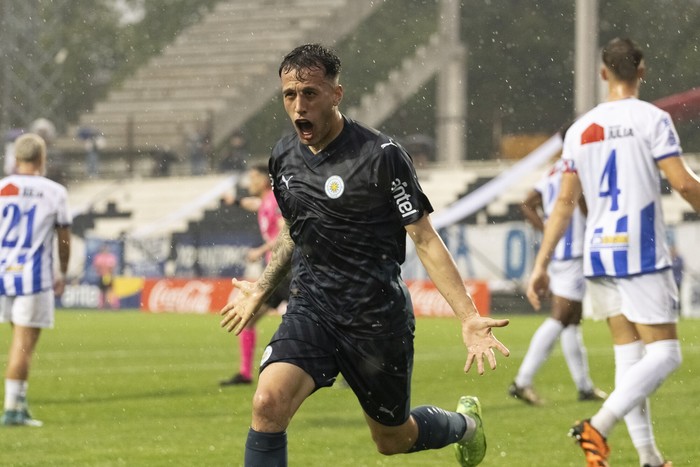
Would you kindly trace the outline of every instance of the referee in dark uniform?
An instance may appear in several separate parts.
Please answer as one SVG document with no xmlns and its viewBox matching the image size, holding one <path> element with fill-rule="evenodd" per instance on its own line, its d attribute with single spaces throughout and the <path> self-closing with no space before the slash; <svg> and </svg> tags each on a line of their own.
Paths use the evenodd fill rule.
<svg viewBox="0 0 700 467">
<path fill-rule="evenodd" d="M 256 283 L 233 281 L 242 292 L 239 299 L 223 308 L 222 326 L 238 334 L 291 267 L 292 275 L 289 303 L 281 324 L 264 352 L 245 452 L 245 466 L 287 466 L 286 428 L 303 401 L 319 388 L 331 386 L 340 371 L 357 397 L 379 452 L 386 455 L 436 449 L 452 443 L 461 466 L 475 466 L 484 458 L 486 445 L 478 398 L 467 396 L 460 399 L 456 413 L 429 406 L 410 408 L 410 388 L 413 360 L 414 317 L 410 298 L 399 267 L 404 260 L 407 232 L 428 274 L 461 322 L 463 339 L 468 352 L 465 372 L 476 361 L 479 374 L 484 372 L 484 358 L 495 369 L 494 347 L 507 356 L 509 350 L 493 336 L 491 328 L 507 326 L 508 322 L 479 316 L 451 257 L 429 220 L 432 206 L 419 185 L 410 157 L 399 144 L 377 131 L 345 117 L 338 109 L 344 90 L 339 83 L 340 59 L 331 51 L 316 43 L 297 47 L 284 58 L 279 68 L 284 105 L 296 131 L 277 142 L 268 161 L 274 192 L 286 223 L 273 250 L 273 257 Z"/>
</svg>

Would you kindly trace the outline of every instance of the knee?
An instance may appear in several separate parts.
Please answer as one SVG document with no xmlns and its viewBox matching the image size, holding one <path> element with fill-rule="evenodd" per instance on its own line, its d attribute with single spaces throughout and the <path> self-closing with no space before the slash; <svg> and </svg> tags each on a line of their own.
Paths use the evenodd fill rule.
<svg viewBox="0 0 700 467">
<path fill-rule="evenodd" d="M 383 455 L 388 456 L 404 453 L 409 449 L 411 444 L 410 440 L 403 440 L 394 435 L 380 434 L 373 434 L 373 440 L 378 452 Z"/>
<path fill-rule="evenodd" d="M 672 347 L 668 353 L 668 359 L 669 365 L 673 371 L 680 367 L 682 363 L 683 359 L 680 347 L 680 345 L 675 345 L 677 346 Z"/>
<path fill-rule="evenodd" d="M 266 426 L 270 424 L 286 427 L 288 416 L 288 404 L 285 404 L 283 398 L 277 394 L 269 391 L 259 390 L 254 394 L 252 407 L 253 411 L 253 419 Z"/>
</svg>

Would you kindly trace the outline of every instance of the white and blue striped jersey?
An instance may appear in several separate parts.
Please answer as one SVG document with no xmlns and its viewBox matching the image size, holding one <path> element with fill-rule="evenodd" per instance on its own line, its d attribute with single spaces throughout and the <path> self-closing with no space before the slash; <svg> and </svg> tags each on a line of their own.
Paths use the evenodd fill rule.
<svg viewBox="0 0 700 467">
<path fill-rule="evenodd" d="M 569 260 L 582 257 L 583 253 L 584 230 L 586 220 L 579 206 L 577 205 L 565 234 L 558 243 L 553 253 L 552 260 Z M 535 191 L 540 193 L 542 200 L 542 208 L 544 213 L 545 221 L 548 219 L 552 212 L 560 190 L 562 173 L 566 170 L 567 164 L 559 158 L 555 164 L 544 173 L 542 177 L 534 187 Z"/>
<path fill-rule="evenodd" d="M 69 227 L 72 220 L 68 208 L 66 187 L 42 176 L 24 175 L 12 175 L 0 180 L 0 212 L 2 216 L 0 223 L 0 295 L 14 296 L 35 294 L 53 288 L 53 256 L 55 227 Z"/>
<path fill-rule="evenodd" d="M 661 180 L 657 162 L 668 157 L 678 157 L 682 152 L 677 134 L 669 114 L 649 103 L 633 98 L 629 98 L 600 104 L 575 122 L 566 133 L 562 158 L 569 164 L 567 169 L 576 172 L 580 180 L 588 209 L 584 249 L 584 274 L 589 277 L 624 277 L 653 272 L 670 267 L 671 263 L 666 237 L 666 230 L 661 203 Z"/>
</svg>

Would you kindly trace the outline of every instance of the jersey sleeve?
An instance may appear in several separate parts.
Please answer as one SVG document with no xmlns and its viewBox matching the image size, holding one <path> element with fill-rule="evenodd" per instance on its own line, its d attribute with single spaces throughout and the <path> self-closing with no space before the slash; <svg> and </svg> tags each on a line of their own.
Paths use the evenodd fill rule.
<svg viewBox="0 0 700 467">
<path fill-rule="evenodd" d="M 418 181 L 415 169 L 410 158 L 404 149 L 391 140 L 381 145 L 384 174 L 382 178 L 388 185 L 392 199 L 391 203 L 402 225 L 407 225 L 418 221 L 423 215 L 425 211 L 433 213 L 433 207 L 424 193 Z"/>
<path fill-rule="evenodd" d="M 651 151 L 655 160 L 658 161 L 668 157 L 679 156 L 682 152 L 680 145 L 680 140 L 669 114 L 661 111 L 660 116 L 657 120 L 655 125 L 651 143 Z"/>
<path fill-rule="evenodd" d="M 533 190 L 537 192 L 541 195 L 545 193 L 548 182 L 548 175 L 551 169 L 552 168 L 547 168 L 546 172 L 544 172 L 538 180 L 533 187 Z"/>
<path fill-rule="evenodd" d="M 61 187 L 59 191 L 59 197 L 57 209 L 56 220 L 56 227 L 70 227 L 72 223 L 72 216 L 69 209 L 68 202 L 67 198 L 68 198 L 67 192 L 65 188 Z"/>
<path fill-rule="evenodd" d="M 571 131 L 567 131 L 563 144 L 561 157 L 560 161 L 562 173 L 577 173 L 576 161 L 575 160 L 577 154 L 576 153 L 578 146 L 575 141 L 574 136 Z"/>
</svg>

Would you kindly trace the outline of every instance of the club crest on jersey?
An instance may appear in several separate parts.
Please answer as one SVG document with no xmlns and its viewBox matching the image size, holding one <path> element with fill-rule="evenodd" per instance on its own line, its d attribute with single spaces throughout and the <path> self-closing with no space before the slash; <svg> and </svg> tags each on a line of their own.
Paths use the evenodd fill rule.
<svg viewBox="0 0 700 467">
<path fill-rule="evenodd" d="M 332 199 L 337 199 L 343 194 L 345 186 L 344 187 L 344 182 L 340 176 L 334 175 L 328 178 L 325 183 L 325 192 L 328 197 Z"/>
</svg>

